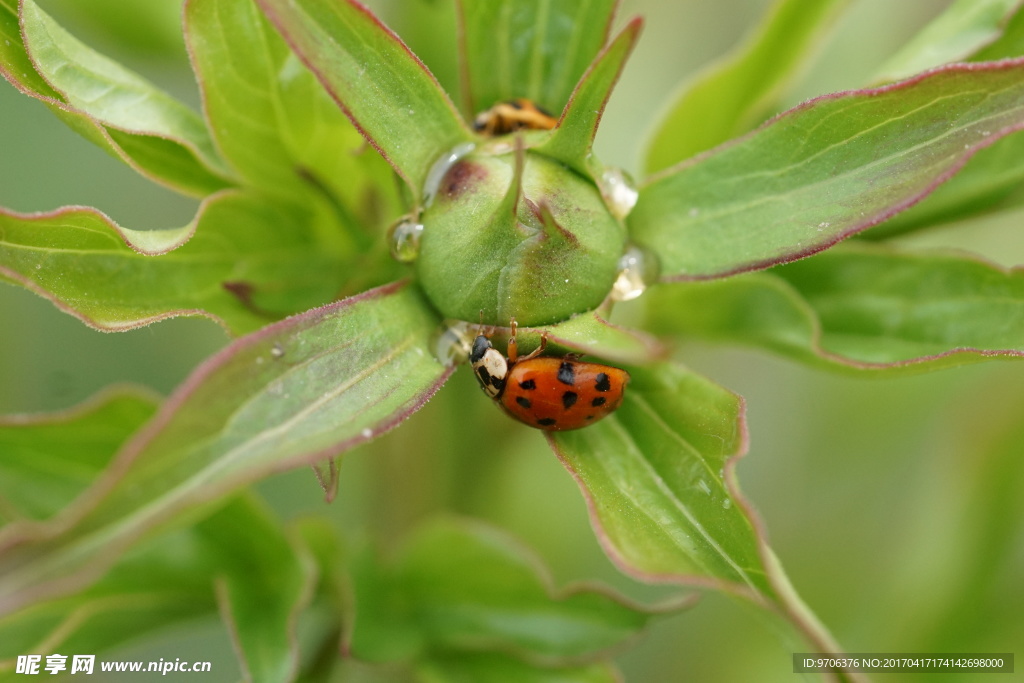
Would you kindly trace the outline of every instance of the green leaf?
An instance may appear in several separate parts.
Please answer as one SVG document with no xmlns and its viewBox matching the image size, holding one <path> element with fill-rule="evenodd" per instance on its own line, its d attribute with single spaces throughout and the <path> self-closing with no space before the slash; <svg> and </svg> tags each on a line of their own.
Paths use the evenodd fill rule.
<svg viewBox="0 0 1024 683">
<path fill-rule="evenodd" d="M 622 405 L 615 414 L 586 429 L 557 433 L 549 438 L 557 454 L 581 486 L 605 550 L 624 571 L 640 577 L 715 585 L 760 599 L 774 596 L 759 555 L 756 530 L 736 496 L 733 463 L 747 449 L 742 399 L 677 364 L 663 363 L 629 368 L 632 378 Z"/>
<path fill-rule="evenodd" d="M 536 558 L 525 548 L 491 527 L 452 520 L 440 520 L 421 529 L 406 545 L 398 565 L 398 579 L 412 606 L 413 616 L 433 647 L 443 650 L 495 651 L 516 654 L 530 661 L 562 662 L 592 660 L 612 647 L 637 635 L 650 622 L 650 611 L 630 605 L 601 588 L 580 586 L 568 591 L 555 591 Z"/>
<path fill-rule="evenodd" d="M 529 327 L 517 326 L 517 336 L 518 352 L 525 355 L 538 347 L 542 337 L 546 337 L 548 354 L 571 353 L 596 357 L 614 363 L 639 364 L 665 359 L 669 352 L 668 347 L 652 336 L 642 332 L 612 324 L 603 318 L 600 313 L 594 311 L 577 315 L 564 322 L 544 327 Z M 472 340 L 480 331 L 479 326 L 466 323 L 453 324 L 453 333 L 462 338 Z M 506 343 L 511 331 L 511 327 L 488 327 L 487 334 L 500 345 Z"/>
<path fill-rule="evenodd" d="M 255 683 L 293 681 L 298 671 L 299 655 L 296 626 L 299 613 L 309 603 L 316 574 L 313 562 L 280 528 L 269 512 L 250 496 L 235 500 L 217 515 L 199 524 L 196 529 L 207 539 L 206 552 L 217 559 L 217 600 L 234 638 L 247 678 Z M 224 524 L 226 517 L 236 518 L 230 526 Z"/>
<path fill-rule="evenodd" d="M 0 416 L 0 511 L 3 515 L 39 519 L 50 517 L 69 503 L 92 482 L 126 439 L 153 415 L 158 399 L 141 388 L 124 386 L 104 391 L 71 410 L 49 414 Z"/>
<path fill-rule="evenodd" d="M 0 70 L 21 91 L 42 101 L 73 129 L 149 177 L 182 192 L 202 196 L 227 186 L 229 176 L 216 151 L 200 116 L 141 77 L 87 47 L 65 31 L 31 0 L 23 0 L 21 14 L 24 44 L 7 8 L 0 10 L 0 22 L 6 43 Z"/>
<path fill-rule="evenodd" d="M 55 8 L 69 25 L 79 25 L 102 36 L 104 40 L 117 44 L 121 50 L 133 55 L 138 55 L 147 60 L 159 60 L 176 59 L 180 57 L 182 48 L 181 19 L 181 2 L 131 2 L 127 5 L 125 0 L 92 0 L 87 4 L 49 0 L 46 4 Z M 17 6 L 17 0 L 9 0 L 13 5 Z"/>
<path fill-rule="evenodd" d="M 27 94 L 58 101 L 61 97 L 37 72 L 25 49 L 20 27 L 16 0 L 0 0 L 0 35 L 3 39 L 0 43 L 0 72 L 14 86 Z"/>
<path fill-rule="evenodd" d="M 586 175 L 589 171 L 588 162 L 593 140 L 607 101 L 626 61 L 633 48 L 642 26 L 642 19 L 636 18 L 596 57 L 594 62 L 581 79 L 567 105 L 558 126 L 550 137 L 535 149 L 560 161 Z"/>
<path fill-rule="evenodd" d="M 520 349 L 528 352 L 533 347 L 529 342 L 530 333 L 542 329 L 548 338 L 549 344 L 577 353 L 593 355 L 612 362 L 632 364 L 640 364 L 663 359 L 669 350 L 657 339 L 647 334 L 615 325 L 602 318 L 596 311 L 586 314 L 580 314 L 562 323 L 544 328 L 519 328 L 525 343 L 520 343 Z"/>
<path fill-rule="evenodd" d="M 448 97 L 427 69 L 396 36 L 365 8 L 350 0 L 258 0 L 258 4 L 298 56 L 314 74 L 369 141 L 407 182 L 416 200 L 421 200 L 424 185 L 431 167 L 442 155 L 472 137 Z"/>
<path fill-rule="evenodd" d="M 760 346 L 816 366 L 835 369 L 894 371 L 933 369 L 999 358 L 1024 358 L 1024 270 L 1007 270 L 965 255 L 938 253 L 904 253 L 884 247 L 852 244 L 763 273 L 753 274 L 711 282 L 673 284 L 651 294 L 652 326 L 663 333 L 690 334 Z"/>
<path fill-rule="evenodd" d="M 335 456 L 396 426 L 418 408 L 442 385 L 452 370 L 431 357 L 432 331 L 439 322 L 416 290 L 398 282 L 285 320 L 238 340 L 207 361 L 166 401 L 157 416 L 118 454 L 118 466 L 54 525 L 9 524 L 0 537 L 0 614 L 71 589 L 101 573 L 123 550 L 157 527 L 180 522 L 182 515 L 272 473 Z"/>
<path fill-rule="evenodd" d="M 885 239 L 910 232 L 968 218 L 1012 205 L 1014 195 L 1024 183 L 1024 134 L 1013 134 L 984 149 L 979 150 L 956 175 L 914 206 L 873 228 L 860 234 L 861 239 L 871 241 Z"/>
<path fill-rule="evenodd" d="M 684 85 L 674 97 L 647 144 L 645 168 L 648 173 L 659 171 L 748 131 L 771 114 L 785 90 L 802 72 L 830 27 L 849 0 L 778 0 L 755 32 L 731 53 L 708 67 Z"/>
<path fill-rule="evenodd" d="M 0 618 L 0 676 L 6 664 L 12 668 L 17 655 L 36 652 L 98 653 L 110 650 L 177 624 L 215 616 L 216 612 L 212 583 L 213 571 L 208 545 L 192 529 L 167 534 L 132 551 L 102 579 L 87 589 L 56 600 L 37 601 L 18 612 Z"/>
<path fill-rule="evenodd" d="M 469 656 L 485 653 L 511 655 L 517 659 L 546 667 L 560 667 L 599 660 L 615 647 L 637 636 L 656 614 L 688 607 L 690 600 L 677 600 L 651 609 L 630 604 L 599 586 L 578 585 L 566 590 L 557 591 L 537 558 L 526 548 L 493 527 L 458 519 L 437 518 L 421 526 L 404 544 L 394 567 L 381 567 L 380 562 L 365 557 L 355 573 L 356 618 L 351 646 L 354 656 L 369 662 L 416 658 L 425 662 L 456 653 Z"/>
<path fill-rule="evenodd" d="M 45 214 L 18 214 L 0 209 L 0 274 L 40 294 L 94 328 L 106 330 L 125 330 L 177 315 L 206 315 L 236 333 L 251 331 L 281 317 L 331 300 L 354 273 L 354 256 L 344 259 L 320 244 L 314 231 L 320 220 L 313 211 L 229 190 L 206 199 L 193 222 L 184 228 L 164 231 L 135 231 L 120 227 L 95 209 L 68 208 Z M 131 247 L 161 249 L 193 234 L 187 244 L 171 253 L 153 257 L 138 253 Z"/>
<path fill-rule="evenodd" d="M 966 60 L 997 40 L 1003 33 L 1005 27 L 1021 6 L 1021 0 L 957 0 L 906 44 L 882 66 L 875 79 L 876 83 L 894 81 L 948 63 Z"/>
<path fill-rule="evenodd" d="M 1024 136 L 1012 135 L 979 152 L 969 160 L 964 169 L 917 205 L 870 231 L 863 233 L 862 238 L 870 240 L 881 239 L 1015 205 L 1020 201 L 1014 197 L 1024 182 Z M 970 61 L 991 61 L 1024 55 L 1024 11 L 1014 11 L 1001 18 L 993 17 L 988 31 L 975 29 L 969 23 L 964 26 L 964 39 L 988 39 L 990 31 L 999 36 L 996 40 L 969 55 Z M 984 15 L 973 17 L 973 9 L 991 11 L 1001 3 L 987 2 L 976 6 L 963 3 L 953 5 L 948 12 L 949 18 L 944 15 L 936 23 L 963 19 L 984 19 Z M 946 27 L 952 31 L 956 28 L 955 22 Z"/>
<path fill-rule="evenodd" d="M 297 611 L 306 605 L 314 575 L 313 566 L 254 497 L 243 496 L 233 500 L 197 525 L 150 540 L 129 553 L 106 576 L 85 590 L 65 598 L 37 603 L 0 620 L 0 659 L 12 663 L 16 656 L 28 652 L 73 652 L 103 653 L 177 624 L 217 616 L 216 591 L 221 613 L 236 632 L 237 648 L 252 681 L 293 681 L 298 655 L 294 631 Z"/>
<path fill-rule="evenodd" d="M 820 97 L 785 113 L 747 137 L 655 177 L 641 189 L 638 204 L 628 218 L 634 239 L 660 255 L 663 279 L 700 279 L 759 269 L 812 254 L 885 219 L 923 197 L 960 168 L 971 155 L 1009 133 L 1024 127 L 1024 59 L 979 65 L 954 65 L 890 87 Z"/>
<path fill-rule="evenodd" d="M 969 61 L 991 61 L 1024 55 L 1024 12 L 1018 10 L 1006 21 L 998 38 L 972 55 Z"/>
<path fill-rule="evenodd" d="M 459 7 L 461 41 L 460 53 L 464 87 L 463 97 L 467 116 L 508 99 L 525 97 L 552 111 L 560 111 L 569 99 L 571 92 L 607 39 L 616 4 L 615 0 L 477 0 L 460 0 Z"/>
<path fill-rule="evenodd" d="M 622 676 L 612 665 L 605 663 L 566 667 L 550 668 L 524 662 L 510 656 L 497 653 L 476 654 L 460 653 L 456 655 L 439 655 L 420 665 L 417 669 L 424 683 L 622 683 Z"/>
<path fill-rule="evenodd" d="M 185 5 L 186 38 L 203 93 L 204 107 L 219 149 L 247 181 L 269 192 L 303 196 L 311 187 L 311 177 L 341 202 L 349 215 L 366 202 L 370 182 L 389 188 L 390 170 L 375 154 L 356 154 L 365 142 L 309 71 L 302 65 L 251 0 L 194 0 Z"/>
</svg>

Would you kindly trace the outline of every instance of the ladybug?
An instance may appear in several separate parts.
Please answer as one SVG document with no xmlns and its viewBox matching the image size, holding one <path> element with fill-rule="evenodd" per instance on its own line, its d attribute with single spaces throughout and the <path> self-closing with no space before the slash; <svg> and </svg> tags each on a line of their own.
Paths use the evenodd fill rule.
<svg viewBox="0 0 1024 683">
<path fill-rule="evenodd" d="M 498 403 L 513 418 L 532 427 L 548 431 L 564 431 L 577 429 L 593 424 L 616 410 L 623 400 L 625 386 L 631 378 L 625 370 L 601 364 L 581 361 L 578 356 L 571 354 L 561 358 L 540 356 L 546 345 L 546 337 L 542 336 L 540 347 L 521 359 L 517 355 L 516 324 L 513 319 L 507 358 L 494 348 L 488 338 L 482 333 L 475 338 L 469 358 L 475 374 L 484 392 Z"/>
<path fill-rule="evenodd" d="M 557 120 L 552 114 L 530 100 L 523 98 L 518 98 L 497 103 L 491 108 L 480 113 L 473 122 L 474 130 L 490 137 L 505 135 L 519 130 L 528 129 L 549 130 L 556 126 Z"/>
</svg>

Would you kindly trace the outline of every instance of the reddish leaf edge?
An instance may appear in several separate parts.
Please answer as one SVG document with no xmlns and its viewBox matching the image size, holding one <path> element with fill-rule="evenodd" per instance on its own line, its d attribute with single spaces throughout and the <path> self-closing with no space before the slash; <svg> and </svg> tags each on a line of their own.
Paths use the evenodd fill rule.
<svg viewBox="0 0 1024 683">
<path fill-rule="evenodd" d="M 466 33 L 465 0 L 456 0 L 456 37 L 460 90 L 464 116 L 470 121 L 481 107 L 475 100 L 472 94 L 471 80 L 469 72 L 469 62 L 467 38 Z M 602 44 L 607 48 L 613 24 L 620 7 L 621 0 L 614 0 L 606 22 L 603 28 Z"/>
<path fill-rule="evenodd" d="M 360 134 L 381 156 L 415 194 L 423 190 L 413 183 L 405 171 L 398 166 L 362 125 L 346 105 L 330 86 L 323 71 L 310 62 L 303 52 L 297 46 L 294 36 L 284 28 L 282 20 L 270 5 L 269 0 L 255 0 L 260 9 L 273 25 L 288 45 L 291 51 L 316 78 L 325 91 L 338 106 Z M 362 13 L 409 56 L 435 86 L 455 118 L 463 128 L 466 141 L 473 139 L 470 131 L 451 99 L 432 72 L 395 32 L 386 25 L 368 8 L 356 0 L 335 0 L 352 7 Z"/>
<path fill-rule="evenodd" d="M 849 372 L 855 374 L 901 370 L 909 374 L 930 372 L 929 364 L 953 357 L 964 357 L 956 366 L 966 365 L 986 359 L 999 359 L 1014 360 L 1024 357 L 1024 350 L 1012 349 L 982 349 L 974 347 L 955 347 L 944 352 L 889 362 L 859 361 L 825 349 L 822 345 L 823 329 L 817 312 L 804 298 L 800 292 L 784 279 L 771 273 L 762 273 L 773 278 L 772 283 L 790 297 L 793 305 L 799 309 L 811 327 L 811 335 L 808 341 L 808 351 L 824 363 L 821 367 L 835 371 Z M 912 252 L 917 255 L 926 255 L 930 253 L 941 255 L 954 255 L 1007 275 L 1024 272 L 1024 266 L 1007 267 L 997 264 L 974 253 L 956 249 L 930 249 Z M 739 343 L 745 347 L 765 348 L 758 344 Z M 772 351 L 780 355 L 789 356 L 785 351 Z"/>
<path fill-rule="evenodd" d="M 741 396 L 733 394 L 738 399 L 740 440 L 735 452 L 727 459 L 723 469 L 723 479 L 731 497 L 751 523 L 757 543 L 758 554 L 765 569 L 766 578 L 776 594 L 775 599 L 743 584 L 699 575 L 682 573 L 654 573 L 635 568 L 617 549 L 601 523 L 594 497 L 559 448 L 552 434 L 545 433 L 549 446 L 564 467 L 577 483 L 586 504 L 592 528 L 603 551 L 620 572 L 642 583 L 653 584 L 667 584 L 705 590 L 715 590 L 739 598 L 782 617 L 795 627 L 806 640 L 815 646 L 816 651 L 840 654 L 843 650 L 824 627 L 801 602 L 782 570 L 780 562 L 768 544 L 766 525 L 754 506 L 741 491 L 736 470 L 739 463 L 749 452 L 749 432 L 746 414 L 746 400 Z"/>
<path fill-rule="evenodd" d="M 1010 134 L 1024 130 L 1024 121 L 995 131 L 964 148 L 963 152 L 949 168 L 936 176 L 924 190 L 897 203 L 885 210 L 858 222 L 855 226 L 808 247 L 777 258 L 754 261 L 718 273 L 695 275 L 667 275 L 660 278 L 660 282 L 677 282 L 711 280 L 765 269 L 811 256 L 832 247 L 848 238 L 872 227 L 915 205 L 956 174 L 978 152 Z M 1024 66 L 1024 57 L 987 62 L 948 64 L 928 70 L 907 79 L 874 88 L 841 91 L 812 98 L 775 116 L 751 131 L 658 172 L 644 180 L 640 185 L 641 189 L 665 177 L 697 163 L 724 150 L 739 144 L 780 120 L 812 107 L 819 102 L 857 96 L 869 97 L 911 86 L 935 76 L 948 73 L 980 71 L 985 72 Z"/>
<path fill-rule="evenodd" d="M 602 525 L 594 496 L 587 488 L 579 473 L 573 468 L 555 440 L 554 435 L 545 433 L 548 444 L 563 466 L 575 480 L 585 500 L 591 525 L 602 549 L 615 566 L 624 574 L 644 583 L 655 584 L 675 584 L 694 588 L 719 590 L 765 606 L 770 603 L 760 593 L 743 584 L 694 574 L 678 573 L 655 573 L 636 568 L 619 551 Z M 735 469 L 736 463 L 748 452 L 749 440 L 745 399 L 737 395 L 740 405 L 739 423 L 740 441 L 735 451 L 725 463 L 726 482 L 730 494 L 738 504 L 742 504 L 745 513 L 753 510 L 734 485 L 735 481 L 727 475 Z"/>
<path fill-rule="evenodd" d="M 81 401 L 66 408 L 52 411 L 22 412 L 0 414 L 0 427 L 17 427 L 56 424 L 61 424 L 85 416 L 114 399 L 125 397 L 137 398 L 157 406 L 165 398 L 154 390 L 144 385 L 127 382 L 120 382 L 105 386 Z"/>
<path fill-rule="evenodd" d="M 223 180 L 226 185 L 233 186 L 237 184 L 237 180 L 227 176 L 203 162 L 194 145 L 184 140 L 155 134 L 149 131 L 137 131 L 120 128 L 99 121 L 90 115 L 63 102 L 35 92 L 21 85 L 0 65 L 0 74 L 21 93 L 40 101 L 48 106 L 56 108 L 73 115 L 80 116 L 91 124 L 95 131 L 115 154 L 116 158 L 141 176 L 152 182 L 189 197 L 200 198 L 207 196 L 153 173 L 136 163 L 112 137 L 107 129 L 111 128 L 129 134 L 163 139 L 184 146 L 212 176 Z"/>
<path fill-rule="evenodd" d="M 668 359 L 671 353 L 671 348 L 655 336 L 643 331 L 612 323 L 604 316 L 599 308 L 591 314 L 597 324 L 620 331 L 638 340 L 647 350 L 645 361 L 649 363 Z M 580 344 L 558 334 L 558 323 L 547 328 L 549 341 L 581 353 L 592 353 L 586 345 Z M 631 356 L 608 353 L 602 350 L 594 355 L 614 362 L 631 363 L 636 363 L 636 358 Z M 523 328 L 528 330 L 533 328 Z"/>
<path fill-rule="evenodd" d="M 536 550 L 515 534 L 476 518 L 467 517 L 456 513 L 444 513 L 428 518 L 415 527 L 400 541 L 397 553 L 389 553 L 391 561 L 401 557 L 403 545 L 424 529 L 442 522 L 479 534 L 513 549 L 515 557 L 525 564 L 541 586 L 547 598 L 554 602 L 564 601 L 576 595 L 586 593 L 599 595 L 625 608 L 653 617 L 668 615 L 692 608 L 699 602 L 701 595 L 695 592 L 673 595 L 648 603 L 629 598 L 608 585 L 597 580 L 574 580 L 559 587 L 551 571 Z M 559 667 L 589 664 L 608 656 L 613 656 L 624 651 L 650 629 L 649 623 L 635 633 L 617 643 L 576 656 L 546 656 L 515 647 L 503 647 L 502 653 L 516 657 L 533 665 L 544 667 Z M 359 611 L 356 603 L 349 627 L 345 629 L 345 637 L 341 653 L 345 658 L 360 662 L 375 663 L 360 658 L 352 651 L 351 634 L 356 630 Z"/>
<path fill-rule="evenodd" d="M 188 196 L 198 197 L 203 196 L 146 170 L 137 164 L 111 136 L 108 129 L 112 129 L 128 134 L 156 138 L 179 144 L 188 150 L 200 165 L 212 175 L 230 185 L 236 184 L 238 180 L 224 174 L 225 166 L 219 168 L 210 165 L 196 145 L 187 139 L 106 123 L 66 102 L 35 91 L 22 83 L 15 73 L 0 64 L 0 74 L 14 87 L 20 92 L 47 105 L 86 119 L 116 154 L 120 160 L 142 176 L 155 183 L 165 186 Z M 23 48 L 37 75 L 57 93 L 63 95 L 63 91 L 56 87 L 43 73 L 38 67 L 36 60 L 26 41 L 21 8 L 22 0 L 18 0 L 18 18 Z"/>
<path fill-rule="evenodd" d="M 517 334 L 523 337 L 537 337 L 546 336 L 549 344 L 567 349 L 580 354 L 592 356 L 613 362 L 628 364 L 641 364 L 667 360 L 671 352 L 671 348 L 655 336 L 641 330 L 630 328 L 610 322 L 602 313 L 603 306 L 593 311 L 578 314 L 569 319 L 570 321 L 579 316 L 588 316 L 598 325 L 619 331 L 637 340 L 646 350 L 642 363 L 634 354 L 624 354 L 595 345 L 590 345 L 560 333 L 560 327 L 569 321 L 534 327 L 517 327 Z M 506 340 L 511 334 L 512 330 L 510 326 L 483 325 L 479 327 L 480 333 Z M 526 339 L 527 346 L 520 345 L 521 351 L 532 350 L 530 339 Z"/>
<path fill-rule="evenodd" d="M 626 26 L 618 33 L 613 41 L 607 42 L 594 58 L 578 81 L 561 113 L 555 128 L 560 128 L 573 105 L 579 92 L 585 87 L 592 73 L 606 57 L 616 42 L 621 39 L 627 40 L 628 44 L 625 49 L 625 54 L 615 76 L 606 92 L 596 116 L 593 128 L 590 132 L 590 138 L 592 143 L 598 129 L 608 102 L 636 45 L 644 25 L 643 16 L 635 16 L 627 22 Z"/>
<path fill-rule="evenodd" d="M 217 368 L 239 350 L 258 343 L 301 318 L 316 318 L 367 300 L 396 293 L 409 285 L 408 280 L 401 280 L 362 293 L 285 319 L 239 339 L 201 363 L 193 372 L 163 403 L 155 416 L 124 445 L 101 476 L 77 499 L 50 520 L 15 522 L 0 530 L 0 555 L 26 542 L 43 541 L 57 536 L 74 526 L 109 493 L 138 457 L 142 455 L 148 443 L 160 433 L 187 400 Z M 356 436 L 319 450 L 278 462 L 242 476 L 226 479 L 220 492 L 225 495 L 259 479 L 327 459 L 378 437 L 391 430 L 424 406 L 450 377 L 456 366 L 450 364 L 429 387 L 406 409 L 387 418 Z M 142 535 L 166 522 L 171 513 L 164 511 L 149 520 L 146 526 L 127 534 L 102 557 L 92 560 L 70 576 L 39 585 L 18 596 L 0 599 L 0 616 L 15 611 L 39 600 L 49 599 L 78 590 L 101 577 L 123 551 Z M 194 507 L 210 501 L 190 497 L 186 502 Z"/>
<path fill-rule="evenodd" d="M 245 194 L 240 189 L 228 188 L 207 196 L 201 201 L 193 218 L 186 226 L 155 231 L 137 231 L 142 232 L 183 232 L 164 249 L 147 250 L 134 243 L 128 231 L 102 211 L 94 207 L 81 205 L 69 205 L 48 211 L 36 212 L 19 212 L 0 206 L 0 216 L 29 221 L 55 219 L 66 215 L 79 213 L 90 214 L 105 224 L 127 246 L 142 256 L 159 256 L 180 248 L 192 238 L 205 213 L 211 205 L 234 195 Z M 101 323 L 93 318 L 78 311 L 30 279 L 0 263 L 0 274 L 28 290 L 48 300 L 60 310 L 78 319 L 90 328 L 103 332 L 120 332 L 133 330 L 167 319 L 179 317 L 201 317 L 210 319 L 230 334 L 235 334 L 225 320 L 216 314 L 197 308 L 174 309 L 131 321 L 115 323 Z"/>
</svg>

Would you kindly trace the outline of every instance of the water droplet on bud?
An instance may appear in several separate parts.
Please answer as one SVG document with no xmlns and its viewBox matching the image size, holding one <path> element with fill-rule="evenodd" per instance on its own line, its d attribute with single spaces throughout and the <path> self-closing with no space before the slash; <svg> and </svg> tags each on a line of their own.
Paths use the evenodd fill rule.
<svg viewBox="0 0 1024 683">
<path fill-rule="evenodd" d="M 600 192 L 611 213 L 618 219 L 623 219 L 629 214 L 636 204 L 638 199 L 638 192 L 635 183 L 628 173 L 618 168 L 606 168 L 601 177 L 599 183 Z"/>
<path fill-rule="evenodd" d="M 442 181 L 450 168 L 461 159 L 472 152 L 475 148 L 475 143 L 467 142 L 456 146 L 450 151 L 442 155 L 431 167 L 425 181 L 423 193 L 425 206 L 430 206 L 440 187 Z"/>
<path fill-rule="evenodd" d="M 619 261 L 619 274 L 612 288 L 611 298 L 616 301 L 628 301 L 638 298 L 652 284 L 656 282 L 660 273 L 660 265 L 656 256 L 647 250 L 635 245 L 629 245 Z"/>
<path fill-rule="evenodd" d="M 270 351 L 271 356 L 276 359 L 282 358 L 285 354 L 285 350 L 280 343 L 274 343 Z"/>
<path fill-rule="evenodd" d="M 392 257 L 399 262 L 408 263 L 415 261 L 419 253 L 421 237 L 424 225 L 407 216 L 399 220 L 388 229 L 388 241 Z"/>
<path fill-rule="evenodd" d="M 436 359 L 446 366 L 467 362 L 472 343 L 477 334 L 476 330 L 478 326 L 459 320 L 446 319 L 436 332 L 432 345 L 432 352 Z"/>
</svg>

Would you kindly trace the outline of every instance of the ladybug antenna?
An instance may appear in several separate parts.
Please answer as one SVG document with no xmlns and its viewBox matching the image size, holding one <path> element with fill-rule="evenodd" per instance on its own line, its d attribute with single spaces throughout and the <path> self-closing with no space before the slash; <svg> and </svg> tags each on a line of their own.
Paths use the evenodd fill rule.
<svg viewBox="0 0 1024 683">
<path fill-rule="evenodd" d="M 510 363 L 515 363 L 518 359 L 517 329 L 518 325 L 515 317 L 511 317 L 510 322 L 510 337 L 507 344 L 506 353 Z"/>
</svg>

